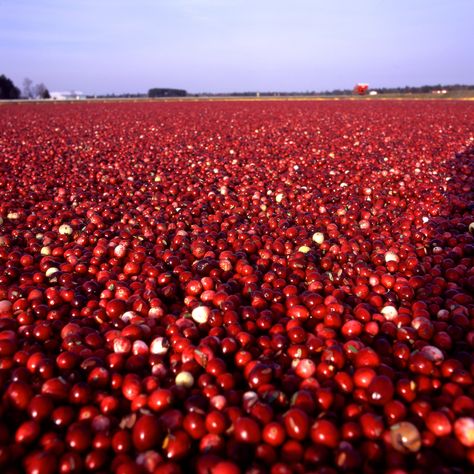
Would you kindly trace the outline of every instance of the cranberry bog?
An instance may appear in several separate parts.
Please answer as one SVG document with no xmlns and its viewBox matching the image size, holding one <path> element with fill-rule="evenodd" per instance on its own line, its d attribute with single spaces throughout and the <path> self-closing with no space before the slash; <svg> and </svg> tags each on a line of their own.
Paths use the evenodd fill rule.
<svg viewBox="0 0 474 474">
<path fill-rule="evenodd" d="M 0 114 L 0 472 L 37 474 L 89 472 L 129 474 L 338 473 L 435 473 L 468 472 L 474 461 L 474 246 L 473 185 L 474 103 L 450 101 L 220 101 L 212 102 L 172 102 L 33 104 L 1 105 Z"/>
</svg>

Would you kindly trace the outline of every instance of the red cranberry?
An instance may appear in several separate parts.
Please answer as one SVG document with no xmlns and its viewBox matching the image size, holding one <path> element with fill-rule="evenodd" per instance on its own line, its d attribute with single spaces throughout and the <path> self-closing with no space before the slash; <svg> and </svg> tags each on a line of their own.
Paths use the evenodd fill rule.
<svg viewBox="0 0 474 474">
<path fill-rule="evenodd" d="M 236 440 L 242 443 L 256 444 L 260 442 L 261 436 L 261 431 L 260 427 L 256 421 L 251 418 L 247 417 L 239 417 L 234 423 L 234 436 Z"/>
<path fill-rule="evenodd" d="M 313 424 L 311 428 L 311 438 L 314 443 L 319 444 L 326 446 L 330 448 L 336 448 L 339 442 L 340 437 L 339 432 L 335 424 L 328 420 L 324 419 L 320 419 Z"/>
<path fill-rule="evenodd" d="M 160 444 L 163 435 L 163 431 L 158 419 L 152 415 L 144 415 L 138 418 L 133 427 L 132 435 L 133 443 L 137 450 L 142 451 L 146 451 Z"/>
<path fill-rule="evenodd" d="M 296 439 L 301 441 L 305 439 L 309 431 L 309 419 L 307 414 L 302 410 L 298 408 L 292 408 L 283 415 L 283 419 L 286 431 L 289 437 Z"/>
<path fill-rule="evenodd" d="M 370 401 L 374 404 L 379 405 L 384 405 L 390 401 L 393 397 L 394 393 L 394 389 L 392 381 L 388 377 L 384 375 L 380 375 L 373 378 L 367 389 L 369 396 Z"/>
</svg>

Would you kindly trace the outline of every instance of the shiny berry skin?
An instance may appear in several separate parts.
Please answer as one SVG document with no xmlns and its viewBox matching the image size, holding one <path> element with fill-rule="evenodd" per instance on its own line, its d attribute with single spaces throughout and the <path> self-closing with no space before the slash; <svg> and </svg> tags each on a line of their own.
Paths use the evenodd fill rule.
<svg viewBox="0 0 474 474">
<path fill-rule="evenodd" d="M 359 421 L 362 431 L 365 437 L 372 440 L 380 438 L 383 432 L 384 426 L 383 421 L 381 417 L 375 414 L 371 413 L 365 413 L 360 417 Z"/>
<path fill-rule="evenodd" d="M 320 419 L 315 422 L 311 427 L 311 431 L 310 432 L 312 441 L 317 444 L 321 444 L 330 448 L 336 448 L 339 442 L 340 436 L 339 432 L 335 423 L 325 419 Z"/>
<path fill-rule="evenodd" d="M 108 453 L 104 450 L 95 449 L 89 452 L 86 457 L 84 462 L 85 466 L 88 471 L 97 471 L 104 468 L 109 460 Z"/>
<path fill-rule="evenodd" d="M 403 420 L 406 416 L 407 411 L 405 405 L 401 401 L 397 400 L 391 400 L 385 404 L 383 408 L 386 420 L 391 425 L 399 422 Z"/>
<path fill-rule="evenodd" d="M 16 431 L 15 436 L 15 442 L 21 444 L 29 444 L 33 442 L 40 434 L 40 425 L 35 421 L 30 420 L 24 422 L 20 425 Z"/>
<path fill-rule="evenodd" d="M 450 421 L 447 415 L 440 411 L 431 411 L 426 418 L 426 425 L 429 430 L 435 435 L 439 437 L 446 436 L 450 434 L 452 430 L 452 426 Z"/>
<path fill-rule="evenodd" d="M 135 448 L 139 451 L 146 451 L 160 444 L 163 434 L 163 430 L 157 417 L 153 415 L 142 415 L 135 423 L 132 432 L 132 438 Z"/>
<path fill-rule="evenodd" d="M 277 422 L 270 422 L 264 426 L 262 434 L 263 441 L 268 444 L 272 446 L 280 446 L 285 440 L 286 436 L 286 432 L 285 427 L 281 424 Z"/>
<path fill-rule="evenodd" d="M 225 460 L 217 462 L 212 468 L 211 467 L 210 474 L 241 474 L 241 470 L 237 463 L 230 461 Z"/>
<path fill-rule="evenodd" d="M 474 418 L 468 417 L 461 417 L 455 421 L 454 426 L 454 432 L 457 438 L 461 444 L 469 448 L 474 448 Z"/>
<path fill-rule="evenodd" d="M 84 425 L 77 423 L 70 426 L 67 431 L 66 436 L 66 442 L 71 449 L 75 451 L 82 452 L 86 451 L 90 447 L 92 440 L 91 430 Z"/>
<path fill-rule="evenodd" d="M 26 457 L 23 464 L 25 469 L 26 474 L 52 474 L 56 472 L 57 461 L 57 457 L 53 453 L 45 452 L 34 452 Z"/>
<path fill-rule="evenodd" d="M 62 455 L 59 460 L 59 469 L 58 469 L 61 474 L 67 474 L 80 473 L 84 467 L 82 455 L 77 452 L 72 451 L 68 451 Z"/>
<path fill-rule="evenodd" d="M 378 405 L 384 405 L 389 402 L 393 398 L 394 392 L 394 387 L 392 382 L 387 376 L 383 375 L 375 376 L 367 388 L 369 399 L 373 404 Z"/>
<path fill-rule="evenodd" d="M 63 405 L 65 406 L 60 406 L 54 409 L 53 413 L 51 415 L 51 421 L 58 427 L 65 427 L 71 424 L 74 419 L 75 413 L 72 407 L 68 405 Z"/>
<path fill-rule="evenodd" d="M 125 453 L 130 451 L 132 447 L 132 442 L 131 437 L 129 431 L 122 429 L 117 431 L 116 431 L 112 437 L 111 444 L 113 451 L 118 454 L 121 453 Z"/>
<path fill-rule="evenodd" d="M 50 378 L 44 382 L 41 388 L 41 393 L 49 396 L 55 400 L 60 401 L 67 400 L 69 396 L 69 392 L 70 388 L 68 383 L 62 378 L 58 377 L 54 378 Z"/>
<path fill-rule="evenodd" d="M 170 406 L 172 399 L 172 395 L 171 390 L 167 389 L 158 388 L 149 395 L 148 400 L 148 404 L 149 408 L 153 410 L 158 412 L 165 409 Z"/>
<path fill-rule="evenodd" d="M 287 313 L 290 318 L 298 320 L 307 320 L 310 314 L 308 310 L 305 306 L 299 305 L 295 305 L 288 309 Z"/>
<path fill-rule="evenodd" d="M 163 441 L 162 448 L 164 452 L 167 459 L 173 460 L 177 460 L 182 459 L 189 455 L 191 447 L 191 439 L 189 435 L 182 430 L 177 430 L 168 434 Z"/>
<path fill-rule="evenodd" d="M 228 421 L 226 417 L 222 412 L 218 411 L 212 411 L 207 414 L 205 421 L 205 426 L 208 432 L 215 434 L 220 434 L 224 433 L 228 426 Z"/>
<path fill-rule="evenodd" d="M 374 350 L 368 347 L 365 347 L 356 353 L 355 362 L 355 368 L 368 367 L 378 367 L 380 364 L 380 358 Z"/>
<path fill-rule="evenodd" d="M 234 423 L 234 437 L 238 442 L 252 444 L 256 444 L 260 442 L 261 438 L 261 430 L 259 424 L 253 419 L 249 417 L 239 417 Z"/>
<path fill-rule="evenodd" d="M 26 410 L 33 396 L 33 390 L 29 385 L 24 382 L 16 381 L 11 383 L 6 391 L 6 395 L 7 395 L 10 402 L 14 407 L 20 410 Z"/>
<path fill-rule="evenodd" d="M 300 361 L 296 367 L 295 371 L 298 376 L 304 379 L 308 378 L 313 376 L 316 371 L 316 364 L 310 359 L 302 359 Z"/>
<path fill-rule="evenodd" d="M 205 418 L 201 415 L 194 412 L 189 412 L 191 413 L 186 414 L 183 420 L 183 427 L 188 434 L 194 439 L 199 439 L 203 437 L 206 433 Z"/>
<path fill-rule="evenodd" d="M 30 416 L 33 420 L 40 421 L 45 419 L 49 417 L 53 411 L 54 407 L 52 400 L 48 396 L 44 395 L 35 395 L 31 400 L 28 406 L 28 412 Z"/>
<path fill-rule="evenodd" d="M 283 415 L 283 419 L 286 432 L 288 435 L 290 437 L 300 441 L 305 439 L 309 431 L 309 418 L 307 414 L 302 410 L 298 408 L 291 408 Z"/>
<path fill-rule="evenodd" d="M 354 373 L 354 383 L 356 387 L 364 388 L 368 388 L 370 384 L 375 377 L 376 373 L 374 369 L 366 367 L 357 369 Z"/>
<path fill-rule="evenodd" d="M 126 310 L 126 305 L 125 301 L 118 299 L 111 299 L 107 304 L 105 309 L 108 317 L 112 319 L 117 318 L 123 314 Z"/>
</svg>

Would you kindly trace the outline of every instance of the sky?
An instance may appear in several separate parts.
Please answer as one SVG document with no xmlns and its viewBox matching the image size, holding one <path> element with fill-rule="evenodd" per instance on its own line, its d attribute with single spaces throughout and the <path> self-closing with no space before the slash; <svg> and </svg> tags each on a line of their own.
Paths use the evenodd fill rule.
<svg viewBox="0 0 474 474">
<path fill-rule="evenodd" d="M 50 91 L 80 90 L 88 94 L 147 92 L 152 87 L 184 88 L 189 92 L 274 91 L 319 91 L 353 87 L 356 82 L 367 82 L 373 87 L 392 87 L 408 85 L 474 83 L 474 0 L 131 0 L 0 0 L 0 73 L 10 77 L 20 89 L 26 76 L 36 83 L 44 83 Z"/>
</svg>

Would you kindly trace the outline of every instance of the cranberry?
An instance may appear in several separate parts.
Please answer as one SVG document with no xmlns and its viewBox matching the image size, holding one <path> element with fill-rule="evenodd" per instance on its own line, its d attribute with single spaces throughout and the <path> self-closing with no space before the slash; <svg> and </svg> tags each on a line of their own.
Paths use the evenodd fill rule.
<svg viewBox="0 0 474 474">
<path fill-rule="evenodd" d="M 440 411 L 433 411 L 428 414 L 426 420 L 426 426 L 431 432 L 437 436 L 446 436 L 450 434 L 452 430 L 452 426 L 450 421 L 447 415 Z"/>
<path fill-rule="evenodd" d="M 382 434 L 384 426 L 381 417 L 378 416 L 372 413 L 364 413 L 360 418 L 360 424 L 363 434 L 369 439 L 378 439 Z"/>
<path fill-rule="evenodd" d="M 205 419 L 205 427 L 209 433 L 220 434 L 224 433 L 228 426 L 228 421 L 224 414 L 219 411 L 212 411 L 208 413 Z"/>
<path fill-rule="evenodd" d="M 166 457 L 171 460 L 175 460 L 184 458 L 189 455 L 191 447 L 191 440 L 188 434 L 181 430 L 176 430 L 165 437 L 162 447 Z"/>
<path fill-rule="evenodd" d="M 40 432 L 40 428 L 39 424 L 35 421 L 26 421 L 20 425 L 16 431 L 15 435 L 15 439 L 16 443 L 23 444 L 30 444 L 39 436 Z"/>
<path fill-rule="evenodd" d="M 18 409 L 22 410 L 26 410 L 33 396 L 33 391 L 31 387 L 27 383 L 19 381 L 15 381 L 10 384 L 6 392 L 8 398 L 13 406 Z"/>
<path fill-rule="evenodd" d="M 42 395 L 35 395 L 31 400 L 28 406 L 28 412 L 31 418 L 38 421 L 41 421 L 49 417 L 53 411 L 54 407 L 52 400 L 48 396 Z"/>
<path fill-rule="evenodd" d="M 205 418 L 197 413 L 191 412 L 186 415 L 183 420 L 183 427 L 190 436 L 195 439 L 199 439 L 203 437 L 206 433 Z"/>
<path fill-rule="evenodd" d="M 90 446 L 91 442 L 91 433 L 89 429 L 84 425 L 78 423 L 70 426 L 67 431 L 66 436 L 66 442 L 71 449 L 75 451 L 83 452 L 87 450 Z"/>
<path fill-rule="evenodd" d="M 236 463 L 229 461 L 218 461 L 211 470 L 211 474 L 239 474 L 242 472 L 240 468 Z"/>
<path fill-rule="evenodd" d="M 421 445 L 421 435 L 416 426 L 409 422 L 404 421 L 402 422 L 391 426 L 390 434 L 391 442 L 394 449 L 403 453 L 420 451 Z"/>
<path fill-rule="evenodd" d="M 339 432 L 335 424 L 328 420 L 324 419 L 320 419 L 313 424 L 311 428 L 311 438 L 314 443 L 319 444 L 326 446 L 330 448 L 336 448 L 339 442 L 340 437 Z"/>
<path fill-rule="evenodd" d="M 172 399 L 172 394 L 170 390 L 166 389 L 157 389 L 149 395 L 148 401 L 148 405 L 151 409 L 155 411 L 159 411 L 164 409 L 170 406 Z"/>
<path fill-rule="evenodd" d="M 302 410 L 298 408 L 290 408 L 283 416 L 284 423 L 287 434 L 292 438 L 299 440 L 304 440 L 309 432 L 309 419 L 307 414 Z"/>
<path fill-rule="evenodd" d="M 285 439 L 286 431 L 283 425 L 277 422 L 272 422 L 265 425 L 262 433 L 262 437 L 264 441 L 270 445 L 275 446 L 279 446 L 283 443 Z"/>
<path fill-rule="evenodd" d="M 251 418 L 247 417 L 241 417 L 234 421 L 234 436 L 236 440 L 243 443 L 256 444 L 260 442 L 261 436 L 261 431 L 260 427 L 256 421 Z"/>
<path fill-rule="evenodd" d="M 126 304 L 123 300 L 117 299 L 113 299 L 106 303 L 107 304 L 105 309 L 106 309 L 107 316 L 111 318 L 117 318 L 123 314 L 126 310 Z"/>
<path fill-rule="evenodd" d="M 57 463 L 56 457 L 54 454 L 47 452 L 35 452 L 30 454 L 25 458 L 24 463 L 25 470 L 27 474 L 51 474 L 55 472 Z"/>
<path fill-rule="evenodd" d="M 137 450 L 142 451 L 147 451 L 160 443 L 163 435 L 163 431 L 159 421 L 154 415 L 144 415 L 138 418 L 133 427 L 132 435 L 133 443 Z"/>
<path fill-rule="evenodd" d="M 393 397 L 394 393 L 394 389 L 392 381 L 388 377 L 384 375 L 380 375 L 375 377 L 374 377 L 367 388 L 369 394 L 369 398 L 372 403 L 378 405 L 384 405 L 390 401 Z"/>
<path fill-rule="evenodd" d="M 454 432 L 458 440 L 465 446 L 469 448 L 474 447 L 474 419 L 467 417 L 463 417 L 456 420 L 454 424 Z"/>
</svg>

